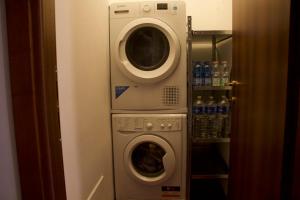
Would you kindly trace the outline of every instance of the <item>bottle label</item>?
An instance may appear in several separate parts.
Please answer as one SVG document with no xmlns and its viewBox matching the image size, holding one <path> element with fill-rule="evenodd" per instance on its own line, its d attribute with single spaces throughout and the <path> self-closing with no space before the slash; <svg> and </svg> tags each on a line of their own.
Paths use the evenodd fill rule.
<svg viewBox="0 0 300 200">
<path fill-rule="evenodd" d="M 230 80 L 226 77 L 227 78 L 222 78 L 221 81 L 221 86 L 225 86 L 228 85 L 229 81 Z"/>
<path fill-rule="evenodd" d="M 205 78 L 205 85 L 207 86 L 211 86 L 211 78 Z"/>
<path fill-rule="evenodd" d="M 210 106 L 206 108 L 206 113 L 209 114 L 215 114 L 216 112 L 216 107 L 214 106 Z"/>
<path fill-rule="evenodd" d="M 229 107 L 225 106 L 218 106 L 217 111 L 219 114 L 228 114 L 229 112 Z"/>
<path fill-rule="evenodd" d="M 199 110 L 199 114 L 203 114 L 205 111 L 204 107 L 199 107 L 198 110 Z"/>
<path fill-rule="evenodd" d="M 197 106 L 193 106 L 193 109 L 192 110 L 194 114 L 203 114 L 205 111 L 204 107 L 200 106 L 199 107 Z"/>
<path fill-rule="evenodd" d="M 195 106 L 193 106 L 192 110 L 194 114 L 198 114 L 198 108 Z"/>
<path fill-rule="evenodd" d="M 220 86 L 220 78 L 213 78 L 212 81 L 212 86 Z"/>
</svg>

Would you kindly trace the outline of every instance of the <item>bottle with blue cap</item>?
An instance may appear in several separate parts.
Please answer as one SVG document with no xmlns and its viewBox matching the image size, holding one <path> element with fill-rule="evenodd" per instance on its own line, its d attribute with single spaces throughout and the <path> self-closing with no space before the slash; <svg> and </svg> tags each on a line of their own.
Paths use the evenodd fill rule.
<svg viewBox="0 0 300 200">
<path fill-rule="evenodd" d="M 202 82 L 202 67 L 203 67 L 201 62 L 194 62 L 193 75 L 193 85 L 196 86 L 201 86 Z"/>
<path fill-rule="evenodd" d="M 203 69 L 204 73 L 204 83 L 203 85 L 207 86 L 211 86 L 212 84 L 212 72 L 211 67 L 209 62 L 205 62 L 204 65 L 204 71 Z"/>
</svg>

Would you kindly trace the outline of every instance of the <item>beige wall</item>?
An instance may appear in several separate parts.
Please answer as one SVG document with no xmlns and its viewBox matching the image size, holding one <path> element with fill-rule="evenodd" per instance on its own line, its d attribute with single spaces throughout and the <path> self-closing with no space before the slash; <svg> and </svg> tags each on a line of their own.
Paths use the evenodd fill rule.
<svg viewBox="0 0 300 200">
<path fill-rule="evenodd" d="M 6 26 L 5 17 L 5 9 L 4 0 L 0 0 L 0 159 L 0 200 L 17 200 L 21 199 L 21 195 L 19 181 L 18 169 L 16 153 L 15 141 L 13 125 L 13 121 L 11 99 L 10 87 L 9 76 L 9 68 L 7 50 Z"/>
<path fill-rule="evenodd" d="M 232 30 L 232 0 L 185 0 L 187 5 L 187 15 L 188 15 L 192 16 L 193 20 L 193 29 L 196 30 Z"/>
<path fill-rule="evenodd" d="M 112 152 L 110 128 L 109 67 L 108 44 L 108 12 L 107 1 L 99 0 L 90 0 L 86 1 L 76 0 L 56 0 L 57 49 L 58 67 L 58 80 L 63 154 L 67 196 L 68 200 L 81 200 L 85 199 L 106 200 L 113 200 Z"/>
</svg>

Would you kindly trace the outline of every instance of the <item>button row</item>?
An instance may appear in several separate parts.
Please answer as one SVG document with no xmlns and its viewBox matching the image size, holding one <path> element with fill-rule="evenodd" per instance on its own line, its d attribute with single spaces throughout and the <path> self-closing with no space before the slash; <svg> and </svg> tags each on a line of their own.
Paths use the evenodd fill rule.
<svg viewBox="0 0 300 200">
<path fill-rule="evenodd" d="M 153 128 L 153 124 L 150 122 L 149 121 L 146 125 L 147 129 L 152 129 Z M 171 129 L 173 125 L 169 123 L 168 125 L 167 123 L 167 126 L 170 130 Z M 164 129 L 166 126 L 165 124 L 162 124 L 160 125 L 161 129 Z"/>
</svg>

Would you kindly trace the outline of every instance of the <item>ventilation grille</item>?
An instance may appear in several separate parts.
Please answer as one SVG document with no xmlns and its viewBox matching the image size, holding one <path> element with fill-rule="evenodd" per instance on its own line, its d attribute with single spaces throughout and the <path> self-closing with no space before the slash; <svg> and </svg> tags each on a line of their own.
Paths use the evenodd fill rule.
<svg viewBox="0 0 300 200">
<path fill-rule="evenodd" d="M 163 89 L 163 96 L 162 100 L 163 104 L 167 106 L 171 106 L 178 105 L 179 103 L 179 88 L 176 86 L 168 86 Z"/>
</svg>

